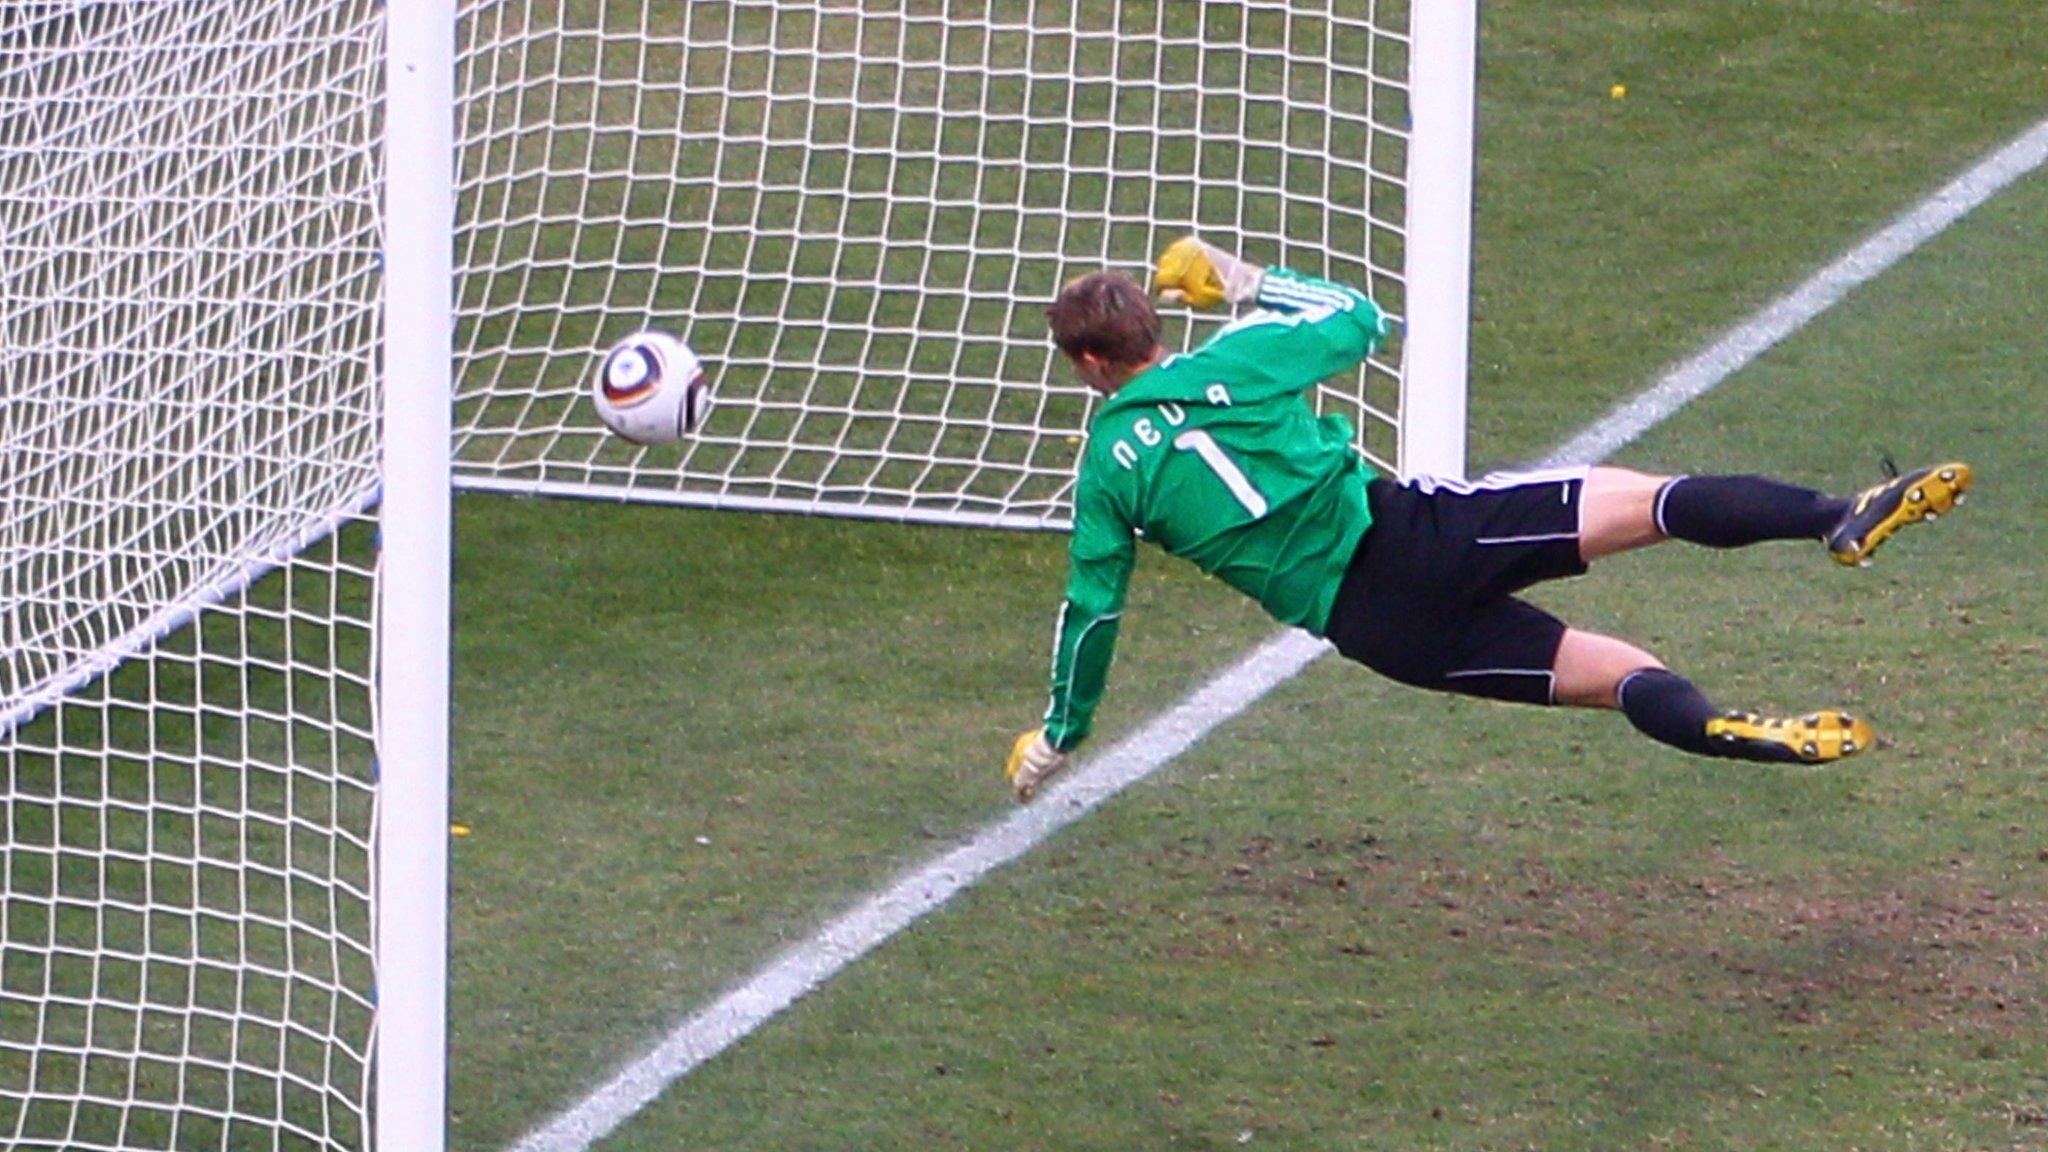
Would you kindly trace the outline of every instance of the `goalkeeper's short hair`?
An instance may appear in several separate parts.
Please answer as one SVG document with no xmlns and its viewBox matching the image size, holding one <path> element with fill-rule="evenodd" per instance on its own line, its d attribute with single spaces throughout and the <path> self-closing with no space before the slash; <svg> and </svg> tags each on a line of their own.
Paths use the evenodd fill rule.
<svg viewBox="0 0 2048 1152">
<path fill-rule="evenodd" d="M 1161 318 L 1143 287 L 1123 273 L 1105 271 L 1084 275 L 1068 283 L 1046 312 L 1054 343 L 1072 360 L 1088 353 L 1111 365 L 1127 366 L 1145 363 L 1160 345 L 1162 329 Z"/>
</svg>

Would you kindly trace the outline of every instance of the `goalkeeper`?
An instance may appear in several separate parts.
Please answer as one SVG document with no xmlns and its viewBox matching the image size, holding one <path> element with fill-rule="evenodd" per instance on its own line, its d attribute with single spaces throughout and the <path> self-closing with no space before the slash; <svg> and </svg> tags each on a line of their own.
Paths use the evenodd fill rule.
<svg viewBox="0 0 2048 1152">
<path fill-rule="evenodd" d="M 1604 466 L 1499 474 L 1474 482 L 1380 476 L 1353 447 L 1353 430 L 1341 416 L 1314 416 L 1308 394 L 1325 378 L 1354 368 L 1387 338 L 1387 317 L 1360 291 L 1279 268 L 1259 269 L 1191 236 L 1167 248 L 1154 272 L 1160 298 L 1202 308 L 1223 304 L 1255 306 L 1192 353 L 1166 355 L 1157 311 L 1143 288 L 1126 275 L 1104 271 L 1071 281 L 1047 311 L 1052 337 L 1082 381 L 1105 397 L 1093 418 L 1075 489 L 1069 580 L 1055 635 L 1051 700 L 1042 726 L 1017 738 L 1005 769 L 1018 799 L 1027 801 L 1087 735 L 1105 684 L 1139 536 L 1249 594 L 1276 618 L 1330 640 L 1340 653 L 1404 684 L 1513 702 L 1617 709 L 1646 736 L 1692 753 L 1760 761 L 1828 762 L 1867 749 L 1875 738 L 1868 722 L 1832 709 L 1777 719 L 1718 708 L 1693 684 L 1632 643 L 1571 627 L 1514 594 L 1540 581 L 1582 574 L 1601 557 L 1673 538 L 1724 549 L 1773 539 L 1819 539 L 1839 563 L 1858 565 L 1899 528 L 1950 509 L 1970 483 L 1970 468 L 1957 462 L 1911 472 L 1845 500 L 1759 476 L 1661 476 Z"/>
</svg>

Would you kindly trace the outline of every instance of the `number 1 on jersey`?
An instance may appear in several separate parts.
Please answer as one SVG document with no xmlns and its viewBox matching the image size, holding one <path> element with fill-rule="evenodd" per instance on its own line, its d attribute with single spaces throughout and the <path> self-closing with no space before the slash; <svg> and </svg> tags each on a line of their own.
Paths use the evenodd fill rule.
<svg viewBox="0 0 2048 1152">
<path fill-rule="evenodd" d="M 1193 451 L 1213 471 L 1254 520 L 1261 517 L 1268 511 L 1269 506 L 1265 498 L 1251 483 L 1243 472 L 1206 431 L 1192 429 L 1179 433 L 1172 442 L 1176 449 Z"/>
</svg>

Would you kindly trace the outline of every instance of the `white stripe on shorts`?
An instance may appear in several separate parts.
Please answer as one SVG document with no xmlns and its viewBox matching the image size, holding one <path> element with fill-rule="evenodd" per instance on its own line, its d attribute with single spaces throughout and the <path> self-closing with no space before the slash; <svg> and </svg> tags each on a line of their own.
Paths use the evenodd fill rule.
<svg viewBox="0 0 2048 1152">
<path fill-rule="evenodd" d="M 1561 540 L 1578 540 L 1582 534 L 1579 530 L 1567 533 L 1556 533 L 1501 537 L 1478 537 L 1473 542 L 1478 545 L 1499 545 L 1532 543 Z"/>
<path fill-rule="evenodd" d="M 1440 490 L 1467 495 L 1482 491 L 1499 491 L 1527 485 L 1566 482 L 1576 480 L 1583 482 L 1591 470 L 1590 466 L 1579 465 L 1554 468 L 1491 472 L 1476 481 L 1426 475 L 1418 475 L 1408 478 L 1407 482 L 1426 494 Z"/>
<path fill-rule="evenodd" d="M 1494 675 L 1507 676 L 1541 676 L 1547 679 L 1546 700 L 1549 705 L 1556 706 L 1556 680 L 1554 671 L 1550 670 L 1492 668 L 1454 671 L 1445 673 L 1444 680 Z"/>
</svg>

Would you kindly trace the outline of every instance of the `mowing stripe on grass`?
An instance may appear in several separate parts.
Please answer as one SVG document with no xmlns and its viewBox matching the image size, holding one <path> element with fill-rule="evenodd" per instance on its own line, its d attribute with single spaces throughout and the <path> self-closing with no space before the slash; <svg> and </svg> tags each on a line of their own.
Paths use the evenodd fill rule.
<svg viewBox="0 0 2048 1152">
<path fill-rule="evenodd" d="M 585 1152 L 686 1075 L 744 1038 L 809 992 L 991 871 L 1017 858 L 1173 759 L 1315 661 L 1328 645 L 1295 629 L 1273 636 L 1166 713 L 1062 777 L 1037 802 L 984 829 L 970 840 L 891 883 L 677 1026 L 660 1044 L 580 1102 L 519 1141 L 513 1152 Z M 1617 451 L 1738 371 L 2019 178 L 2048 162 L 2048 121 L 2044 121 L 1795 289 L 1777 300 L 1546 457 L 1544 466 L 1594 463 Z"/>
</svg>

